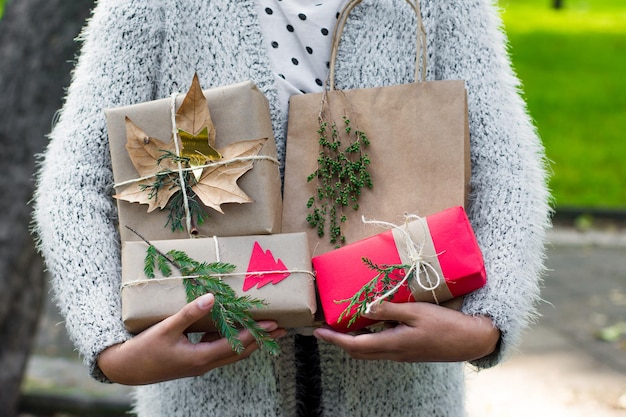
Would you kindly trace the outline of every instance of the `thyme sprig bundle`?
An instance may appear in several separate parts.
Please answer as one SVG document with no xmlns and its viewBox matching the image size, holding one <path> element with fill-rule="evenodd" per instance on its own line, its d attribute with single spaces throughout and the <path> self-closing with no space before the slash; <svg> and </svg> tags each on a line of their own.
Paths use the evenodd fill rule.
<svg viewBox="0 0 626 417">
<path fill-rule="evenodd" d="M 343 209 L 348 206 L 355 210 L 359 208 L 358 199 L 361 194 L 362 187 L 373 188 L 371 176 L 367 169 L 371 162 L 369 156 L 363 151 L 370 143 L 365 132 L 352 127 L 350 119 L 343 115 L 343 127 L 338 127 L 335 123 L 328 120 L 325 113 L 320 113 L 320 122 L 318 131 L 320 150 L 317 170 L 308 176 L 307 182 L 317 179 L 318 183 L 317 193 L 308 200 L 307 207 L 310 211 L 306 218 L 309 226 L 317 228 L 318 236 L 323 237 L 326 232 L 328 219 L 328 230 L 330 242 L 339 246 L 345 243 L 345 238 L 340 227 L 348 219 Z"/>
<path fill-rule="evenodd" d="M 367 312 L 371 305 L 378 300 L 382 303 L 384 296 L 395 288 L 404 280 L 408 281 L 413 279 L 416 270 L 409 265 L 403 264 L 375 264 L 368 258 L 363 257 L 362 260 L 370 269 L 376 271 L 376 275 L 349 299 L 336 300 L 335 303 L 340 304 L 348 302 L 348 306 L 341 313 L 337 320 L 338 323 L 345 319 L 354 311 L 353 315 L 351 316 L 347 327 L 349 327 L 360 317 Z M 405 278 L 404 270 L 411 268 L 409 276 Z"/>
<path fill-rule="evenodd" d="M 211 317 L 220 335 L 226 339 L 234 352 L 241 353 L 246 349 L 237 337 L 241 328 L 246 329 L 250 332 L 260 347 L 273 355 L 277 355 L 280 350 L 278 343 L 253 319 L 250 310 L 267 306 L 264 301 L 248 296 L 238 296 L 231 286 L 221 279 L 219 275 L 231 273 L 237 266 L 221 262 L 199 262 L 191 258 L 183 251 L 173 250 L 163 253 L 133 230 L 141 238 L 149 245 L 144 260 L 144 272 L 147 278 L 155 278 L 156 269 L 164 276 L 169 277 L 172 273 L 172 266 L 176 267 L 184 277 L 183 280 L 187 301 L 191 302 L 200 296 L 210 292 L 215 296 L 214 306 L 211 311 Z"/>
</svg>

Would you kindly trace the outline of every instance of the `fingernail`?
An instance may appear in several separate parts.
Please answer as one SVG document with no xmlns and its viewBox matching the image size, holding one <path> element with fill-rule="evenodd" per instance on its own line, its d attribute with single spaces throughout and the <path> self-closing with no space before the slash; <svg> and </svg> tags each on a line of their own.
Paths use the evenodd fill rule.
<svg viewBox="0 0 626 417">
<path fill-rule="evenodd" d="M 322 329 L 316 329 L 313 333 L 313 334 L 317 339 L 325 341 L 326 340 L 324 336 L 324 330 Z"/>
<path fill-rule="evenodd" d="M 202 309 L 208 309 L 212 305 L 214 298 L 213 294 L 208 293 L 210 294 L 205 294 L 196 299 L 197 305 Z"/>
<path fill-rule="evenodd" d="M 277 329 L 278 327 L 277 323 L 272 321 L 273 322 L 260 322 L 259 324 L 264 330 L 269 331 L 273 331 Z"/>
</svg>

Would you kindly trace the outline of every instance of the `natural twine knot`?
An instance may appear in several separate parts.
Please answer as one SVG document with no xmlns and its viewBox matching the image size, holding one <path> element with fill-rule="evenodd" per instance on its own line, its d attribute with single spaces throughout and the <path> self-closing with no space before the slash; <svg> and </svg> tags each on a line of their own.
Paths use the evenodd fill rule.
<svg viewBox="0 0 626 417">
<path fill-rule="evenodd" d="M 439 304 L 435 291 L 442 282 L 442 278 L 436 269 L 426 260 L 423 252 L 426 241 L 415 242 L 409 232 L 408 224 L 416 220 L 423 227 L 426 237 L 428 228 L 425 218 L 419 216 L 406 214 L 404 224 L 400 226 L 388 222 L 372 220 L 368 220 L 363 216 L 361 221 L 365 224 L 371 224 L 395 230 L 403 235 L 403 240 L 405 244 L 404 250 L 409 261 L 409 268 L 401 281 L 388 291 L 367 304 L 366 309 L 366 314 L 370 312 L 373 305 L 381 302 L 392 295 L 413 276 L 413 282 L 425 291 L 431 291 L 436 304 Z M 421 281 L 423 275 L 425 282 Z"/>
</svg>

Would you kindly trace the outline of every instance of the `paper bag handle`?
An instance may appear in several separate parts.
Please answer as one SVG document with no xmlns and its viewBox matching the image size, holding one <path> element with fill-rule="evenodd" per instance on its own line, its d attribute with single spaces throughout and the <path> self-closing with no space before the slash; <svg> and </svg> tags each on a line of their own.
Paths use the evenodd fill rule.
<svg viewBox="0 0 626 417">
<path fill-rule="evenodd" d="M 412 8 L 417 15 L 416 46 L 415 81 L 420 82 L 425 81 L 427 64 L 427 53 L 426 34 L 422 18 L 419 0 L 405 0 Z M 329 90 L 335 90 L 335 66 L 340 39 L 346 22 L 349 15 L 353 8 L 362 2 L 362 0 L 349 0 L 346 5 L 340 13 L 334 31 L 330 62 L 329 85 Z M 421 58 L 421 77 L 420 74 L 420 56 Z"/>
</svg>

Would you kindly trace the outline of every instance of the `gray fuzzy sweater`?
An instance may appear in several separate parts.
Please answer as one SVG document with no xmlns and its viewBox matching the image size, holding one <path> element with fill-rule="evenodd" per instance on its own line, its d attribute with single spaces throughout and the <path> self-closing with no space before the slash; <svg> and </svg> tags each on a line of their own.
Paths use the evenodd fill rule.
<svg viewBox="0 0 626 417">
<path fill-rule="evenodd" d="M 94 377 L 106 381 L 95 361 L 104 348 L 131 338 L 120 318 L 120 246 L 116 229 L 116 206 L 110 195 L 113 181 L 103 109 L 166 97 L 173 91 L 186 91 L 194 72 L 198 71 L 204 88 L 253 80 L 269 99 L 280 160 L 284 160 L 286 116 L 280 113 L 274 81 L 253 0 L 100 0 L 81 36 L 83 47 L 63 109 L 40 167 L 35 200 L 34 229 L 52 277 L 54 295 L 70 335 Z M 503 334 L 497 352 L 474 363 L 479 368 L 493 366 L 514 349 L 525 326 L 532 320 L 539 297 L 539 278 L 543 269 L 543 246 L 549 211 L 543 150 L 518 91 L 519 84 L 510 67 L 499 19 L 491 0 L 422 0 L 422 13 L 428 35 L 429 79 L 463 79 L 467 81 L 471 139 L 472 191 L 468 212 L 484 255 L 488 277 L 487 286 L 467 297 L 462 310 L 469 315 L 488 315 Z M 320 348 L 323 415 L 329 416 L 464 416 L 463 383 L 464 363 L 408 363 L 355 361 L 333 346 L 321 343 Z M 211 372 L 203 376 L 136 388 L 135 404 L 139 416 L 295 416 L 294 337 L 281 338 L 282 354 L 273 359 L 258 351 L 247 360 Z M 404 0 L 365 0 L 351 15 L 343 35 L 337 69 L 337 86 L 341 89 L 413 82 L 415 47 L 415 18 Z"/>
</svg>

